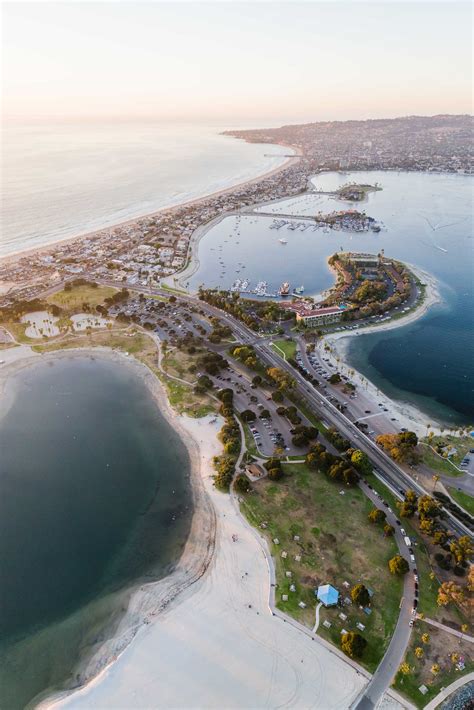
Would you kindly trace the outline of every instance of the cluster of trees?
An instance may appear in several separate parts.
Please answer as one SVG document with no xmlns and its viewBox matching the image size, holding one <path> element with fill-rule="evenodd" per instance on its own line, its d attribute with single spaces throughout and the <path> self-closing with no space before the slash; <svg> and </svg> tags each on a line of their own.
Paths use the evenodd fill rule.
<svg viewBox="0 0 474 710">
<path fill-rule="evenodd" d="M 98 284 L 83 277 L 78 277 L 65 283 L 64 291 L 69 292 L 78 287 L 83 286 L 87 286 L 91 288 L 98 288 Z"/>
<path fill-rule="evenodd" d="M 330 427 L 325 434 L 328 441 L 333 444 L 334 447 L 340 451 L 347 451 L 350 446 L 350 442 L 342 436 L 338 430 L 334 427 Z"/>
<path fill-rule="evenodd" d="M 458 506 L 445 494 L 441 492 L 435 492 L 434 495 L 442 504 L 445 508 L 455 515 L 458 519 L 465 523 L 468 527 L 474 530 L 474 518 L 465 511 Z"/>
<path fill-rule="evenodd" d="M 215 375 L 219 373 L 221 369 L 225 369 L 228 367 L 228 363 L 226 359 L 220 354 L 212 351 L 207 351 L 197 359 L 197 367 L 202 370 L 211 375 Z"/>
<path fill-rule="evenodd" d="M 240 474 L 235 477 L 234 483 L 234 488 L 237 492 L 242 493 L 248 493 L 251 488 L 250 482 L 245 474 Z"/>
<path fill-rule="evenodd" d="M 277 413 L 281 416 L 285 416 L 295 427 L 301 423 L 301 418 L 299 415 L 295 406 L 293 405 L 288 407 L 282 406 L 277 407 Z"/>
<path fill-rule="evenodd" d="M 377 436 L 376 440 L 377 444 L 383 448 L 394 460 L 403 463 L 416 464 L 419 460 L 419 456 L 416 450 L 418 443 L 418 436 L 413 432 L 407 431 L 396 434 L 384 434 Z"/>
<path fill-rule="evenodd" d="M 318 443 L 311 446 L 305 460 L 309 468 L 321 470 L 334 480 L 343 482 L 348 485 L 353 485 L 357 483 L 359 479 L 359 475 L 356 470 L 346 458 L 334 455 L 327 451 L 324 445 Z"/>
<path fill-rule="evenodd" d="M 265 462 L 264 466 L 268 472 L 268 478 L 273 481 L 278 480 L 282 478 L 284 474 L 280 458 L 272 457 Z"/>
<path fill-rule="evenodd" d="M 312 441 L 316 439 L 319 433 L 317 428 L 313 426 L 306 426 L 302 424 L 299 424 L 291 430 L 292 434 L 292 444 L 297 447 L 305 447 Z"/>
<path fill-rule="evenodd" d="M 130 294 L 128 290 L 124 287 L 119 291 L 116 292 L 112 295 L 104 299 L 104 303 L 110 308 L 111 306 L 116 305 L 122 303 L 128 299 Z"/>
<path fill-rule="evenodd" d="M 284 370 L 280 368 L 276 367 L 271 367 L 267 369 L 266 373 L 268 377 L 274 384 L 277 388 L 278 391 L 282 393 L 282 395 L 291 393 L 295 388 L 296 384 L 293 378 Z"/>
<path fill-rule="evenodd" d="M 367 645 L 366 639 L 356 632 L 348 632 L 341 635 L 341 650 L 347 655 L 352 658 L 356 657 L 360 659 Z"/>
<path fill-rule="evenodd" d="M 247 367 L 254 370 L 259 368 L 260 364 L 257 356 L 253 347 L 241 344 L 237 344 L 230 347 L 229 352 L 231 356 L 243 363 Z"/>
<path fill-rule="evenodd" d="M 213 388 L 213 383 L 207 375 L 201 375 L 198 379 L 193 391 L 197 394 L 203 394 L 209 390 Z"/>
<path fill-rule="evenodd" d="M 18 321 L 23 315 L 37 311 L 48 310 L 55 316 L 59 316 L 62 311 L 60 307 L 46 302 L 38 298 L 30 300 L 18 300 L 8 306 L 0 308 L 0 322 L 14 321 Z"/>
<path fill-rule="evenodd" d="M 389 571 L 393 574 L 401 575 L 402 574 L 406 574 L 409 570 L 409 565 L 406 559 L 398 554 L 391 558 L 388 563 Z"/>
<path fill-rule="evenodd" d="M 346 457 L 348 457 L 351 463 L 355 468 L 362 476 L 366 476 L 372 474 L 373 468 L 371 462 L 369 458 L 365 453 L 358 449 L 353 449 L 351 448 L 346 451 Z"/>
<path fill-rule="evenodd" d="M 381 509 L 375 507 L 369 512 L 368 517 L 369 521 L 373 524 L 384 523 L 383 531 L 385 536 L 388 537 L 394 535 L 395 530 L 390 524 L 386 523 L 386 513 Z"/>
<path fill-rule="evenodd" d="M 352 587 L 351 592 L 351 598 L 354 604 L 364 607 L 369 606 L 371 600 L 369 592 L 363 583 L 358 583 Z"/>
<path fill-rule="evenodd" d="M 243 300 L 239 299 L 239 294 L 226 291 L 220 291 L 216 289 L 204 289 L 200 288 L 198 294 L 200 299 L 230 314 L 241 321 L 251 329 L 258 332 L 259 325 L 257 318 L 249 312 L 248 307 Z"/>
<path fill-rule="evenodd" d="M 232 337 L 232 331 L 230 327 L 222 324 L 218 318 L 211 318 L 211 322 L 213 329 L 211 333 L 208 337 L 210 342 L 216 344 L 220 343 L 224 339 Z"/>
<path fill-rule="evenodd" d="M 366 280 L 356 289 L 352 296 L 352 300 L 360 304 L 370 303 L 376 301 L 380 302 L 385 298 L 387 290 L 386 284 L 382 281 L 372 281 Z"/>
<path fill-rule="evenodd" d="M 220 413 L 225 418 L 225 423 L 218 436 L 224 445 L 224 454 L 214 457 L 213 463 L 216 471 L 215 482 L 215 486 L 223 490 L 228 490 L 235 472 L 235 466 L 240 449 L 240 430 L 235 417 L 233 403 L 233 389 L 226 388 L 218 392 L 217 396 L 221 402 Z"/>
</svg>

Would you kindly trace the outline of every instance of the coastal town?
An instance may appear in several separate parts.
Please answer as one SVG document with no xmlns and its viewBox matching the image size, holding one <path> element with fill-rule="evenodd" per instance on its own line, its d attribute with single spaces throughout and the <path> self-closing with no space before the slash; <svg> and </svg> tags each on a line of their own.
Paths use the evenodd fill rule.
<svg viewBox="0 0 474 710">
<path fill-rule="evenodd" d="M 207 198 L 196 201 L 71 240 L 60 242 L 31 253 L 8 256 L 0 259 L 0 306 L 7 306 L 15 299 L 27 300 L 35 298 L 45 289 L 68 279 L 86 275 L 94 279 L 110 280 L 133 286 L 155 285 L 165 278 L 182 271 L 189 261 L 191 239 L 197 229 L 225 215 L 252 208 L 257 205 L 305 193 L 311 176 L 330 170 L 419 170 L 452 173 L 460 172 L 469 174 L 474 171 L 474 158 L 467 136 L 472 128 L 471 117 L 429 117 L 357 122 L 308 124 L 264 131 L 233 131 L 228 134 L 248 141 L 261 143 L 270 142 L 293 148 L 295 154 L 282 169 L 260 179 Z M 340 211 L 330 215 L 314 215 L 315 222 L 323 228 L 364 230 L 369 226 L 378 228 L 370 216 Z"/>
</svg>

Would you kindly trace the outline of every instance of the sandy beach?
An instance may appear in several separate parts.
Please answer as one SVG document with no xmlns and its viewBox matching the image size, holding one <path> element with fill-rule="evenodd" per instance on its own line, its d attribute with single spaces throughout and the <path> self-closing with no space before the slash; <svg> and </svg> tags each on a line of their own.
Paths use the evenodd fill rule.
<svg viewBox="0 0 474 710">
<path fill-rule="evenodd" d="M 254 532 L 242 518 L 229 495 L 218 492 L 213 485 L 212 457 L 221 451 L 222 446 L 216 436 L 223 422 L 211 416 L 198 420 L 176 415 L 170 407 L 162 385 L 146 367 L 132 358 L 105 348 L 80 349 L 37 355 L 27 345 L 7 350 L 9 358 L 1 368 L 0 385 L 16 372 L 35 363 L 78 355 L 124 362 L 143 378 L 164 413 L 186 443 L 192 462 L 192 480 L 195 511 L 190 535 L 182 556 L 172 574 L 157 582 L 142 585 L 133 592 L 127 610 L 113 636 L 102 644 L 77 672 L 81 688 L 43 699 L 38 707 L 216 707 L 296 707 L 347 708 L 368 680 L 324 645 L 272 614 L 269 607 L 270 577 L 264 550 Z M 238 541 L 232 542 L 232 535 L 237 535 Z"/>
<path fill-rule="evenodd" d="M 382 402 L 389 410 L 387 417 L 397 417 L 397 431 L 402 427 L 415 432 L 419 437 L 426 436 L 428 429 L 427 425 L 430 424 L 431 430 L 436 434 L 440 433 L 441 424 L 436 422 L 416 407 L 408 402 L 391 399 L 382 392 L 369 380 L 347 363 L 347 350 L 351 339 L 361 334 L 392 330 L 410 324 L 423 317 L 432 306 L 443 303 L 436 279 L 430 274 L 408 263 L 411 270 L 422 283 L 426 284 L 425 297 L 422 304 L 416 309 L 397 319 L 370 326 L 359 328 L 353 331 L 343 331 L 330 334 L 321 339 L 317 345 L 319 351 L 330 358 L 333 365 L 344 372 L 351 371 L 351 379 L 373 403 L 375 410 L 378 402 Z M 325 350 L 325 345 L 329 346 L 329 351 Z"/>
<path fill-rule="evenodd" d="M 233 505 L 230 496 L 214 490 L 210 460 L 221 448 L 216 436 L 221 424 L 210 417 L 197 420 L 180 417 L 180 424 L 200 448 L 200 470 L 204 489 L 216 513 L 215 552 L 207 573 L 195 584 L 189 586 L 147 624 L 143 624 L 132 644 L 89 685 L 66 698 L 50 699 L 43 707 L 66 708 L 144 708 L 248 708 L 279 707 L 335 709 L 348 708 L 366 682 L 365 678 L 319 643 L 271 614 L 268 605 L 270 581 L 264 551 Z M 159 581 L 149 593 L 155 597 L 163 585 Z M 232 535 L 237 535 L 237 542 L 233 542 Z"/>
<path fill-rule="evenodd" d="M 151 218 L 155 216 L 168 213 L 203 202 L 251 184 L 257 183 L 286 169 L 288 166 L 297 162 L 302 153 L 298 148 L 283 143 L 279 143 L 283 148 L 293 151 L 295 157 L 292 156 L 276 167 L 257 176 L 236 184 L 208 194 L 170 206 L 166 206 L 147 214 L 100 228 L 90 232 L 79 234 L 75 236 L 52 241 L 39 247 L 35 247 L 24 250 L 20 250 L 4 256 L 0 256 L 0 263 L 16 262 L 20 257 L 30 256 L 34 254 L 45 254 L 49 253 L 51 249 L 60 245 L 67 245 L 80 240 L 91 238 L 108 230 L 112 230 L 136 223 L 142 219 Z"/>
</svg>

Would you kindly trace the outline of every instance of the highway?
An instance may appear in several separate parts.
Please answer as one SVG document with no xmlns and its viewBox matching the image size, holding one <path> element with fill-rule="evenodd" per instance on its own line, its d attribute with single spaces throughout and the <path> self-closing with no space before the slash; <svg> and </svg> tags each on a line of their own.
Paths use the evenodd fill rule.
<svg viewBox="0 0 474 710">
<path fill-rule="evenodd" d="M 376 469 L 378 475 L 394 494 L 402 498 L 401 490 L 413 489 L 420 496 L 428 493 L 417 481 L 406 473 L 373 441 L 361 431 L 341 412 L 312 386 L 298 371 L 276 354 L 269 343 L 269 338 L 260 336 L 231 315 L 193 296 L 183 293 L 174 294 L 164 289 L 142 286 L 138 286 L 133 290 L 166 297 L 173 295 L 180 300 L 197 306 L 212 316 L 218 317 L 221 321 L 229 326 L 242 343 L 252 345 L 262 361 L 269 366 L 286 370 L 295 381 L 300 395 L 308 404 L 314 413 L 334 427 L 357 448 L 363 451 L 368 455 Z M 472 536 L 471 531 L 444 508 L 451 528 L 455 534 Z M 104 285 L 124 287 L 113 281 L 102 281 Z"/>
</svg>

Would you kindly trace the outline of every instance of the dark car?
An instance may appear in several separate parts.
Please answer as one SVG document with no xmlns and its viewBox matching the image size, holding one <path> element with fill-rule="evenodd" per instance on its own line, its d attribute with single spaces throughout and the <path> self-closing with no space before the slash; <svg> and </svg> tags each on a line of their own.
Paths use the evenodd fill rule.
<svg viewBox="0 0 474 710">
<path fill-rule="evenodd" d="M 366 415 L 367 414 L 370 414 L 371 412 L 371 410 L 365 410 Z"/>
</svg>

